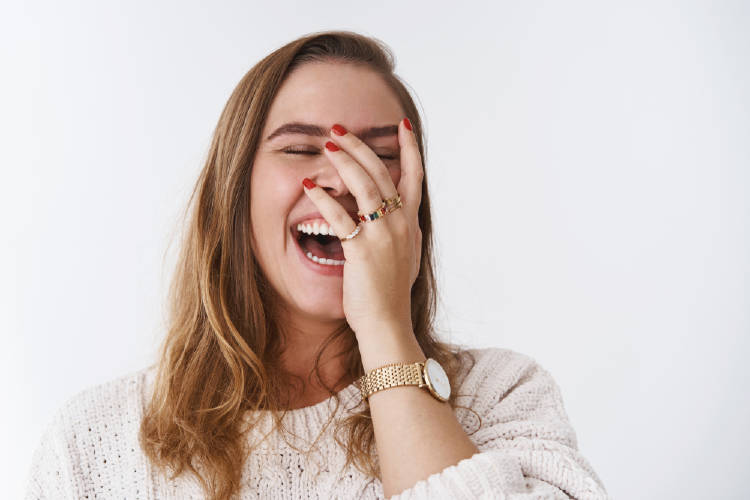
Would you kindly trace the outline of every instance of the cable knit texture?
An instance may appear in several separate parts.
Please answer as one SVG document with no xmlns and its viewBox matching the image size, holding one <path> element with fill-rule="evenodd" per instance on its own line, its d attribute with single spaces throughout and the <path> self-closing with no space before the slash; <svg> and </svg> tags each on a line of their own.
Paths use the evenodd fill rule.
<svg viewBox="0 0 750 500">
<path fill-rule="evenodd" d="M 481 429 L 475 413 L 458 407 L 454 413 L 480 452 L 432 475 L 391 498 L 395 500 L 458 499 L 516 499 L 559 498 L 592 499 L 609 498 L 602 482 L 578 449 L 576 436 L 565 411 L 559 387 L 548 372 L 529 356 L 504 348 L 475 348 L 462 351 L 462 360 L 469 351 L 477 363 L 466 362 L 452 387 L 460 396 L 456 403 L 469 407 L 481 416 Z M 171 481 L 150 464 L 138 443 L 139 425 L 155 378 L 154 366 L 79 392 L 57 410 L 45 430 L 33 456 L 25 499 L 201 499 L 206 498 L 195 476 L 185 474 Z M 266 438 L 243 466 L 243 480 L 239 498 L 286 499 L 383 499 L 382 482 L 368 478 L 351 465 L 344 469 L 345 454 L 334 440 L 334 424 L 330 423 L 319 439 L 316 451 L 306 459 L 275 432 Z M 301 441 L 292 443 L 304 451 L 313 442 L 333 412 L 338 420 L 362 402 L 357 385 L 351 384 L 338 393 L 341 403 L 336 410 L 334 397 L 311 406 L 289 411 L 283 420 Z M 271 417 L 266 412 L 256 432 L 270 431 Z"/>
</svg>

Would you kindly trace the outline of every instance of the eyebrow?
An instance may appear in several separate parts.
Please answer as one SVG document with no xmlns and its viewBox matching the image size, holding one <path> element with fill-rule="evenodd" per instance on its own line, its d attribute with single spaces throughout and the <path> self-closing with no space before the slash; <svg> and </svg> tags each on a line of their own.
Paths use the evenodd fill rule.
<svg viewBox="0 0 750 500">
<path fill-rule="evenodd" d="M 318 125 L 299 122 L 290 122 L 282 125 L 270 134 L 265 140 L 268 141 L 285 134 L 300 134 L 319 137 L 329 137 L 329 128 Z M 380 137 L 386 137 L 398 134 L 398 125 L 389 125 L 387 126 L 372 127 L 353 132 L 358 138 L 363 140 Z"/>
</svg>

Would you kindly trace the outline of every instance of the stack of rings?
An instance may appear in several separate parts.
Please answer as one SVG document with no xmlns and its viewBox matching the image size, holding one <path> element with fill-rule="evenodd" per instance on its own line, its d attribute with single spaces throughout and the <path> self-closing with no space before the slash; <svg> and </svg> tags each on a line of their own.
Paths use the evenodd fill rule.
<svg viewBox="0 0 750 500">
<path fill-rule="evenodd" d="M 361 230 L 362 223 L 372 221 L 382 217 L 400 208 L 403 206 L 399 195 L 398 194 L 394 197 L 386 200 L 383 200 L 380 207 L 374 211 L 367 214 L 362 214 L 358 212 L 359 222 L 354 230 L 348 235 L 342 238 L 341 241 L 350 240 L 354 238 Z"/>
<path fill-rule="evenodd" d="M 386 208 L 386 213 L 390 213 L 400 208 L 403 206 L 399 195 L 398 194 L 394 197 L 383 201 L 385 202 Z"/>
</svg>

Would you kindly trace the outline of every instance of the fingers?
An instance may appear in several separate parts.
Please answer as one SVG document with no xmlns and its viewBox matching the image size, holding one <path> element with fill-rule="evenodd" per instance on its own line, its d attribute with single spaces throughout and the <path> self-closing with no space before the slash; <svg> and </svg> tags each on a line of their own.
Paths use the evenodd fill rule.
<svg viewBox="0 0 750 500">
<path fill-rule="evenodd" d="M 398 187 L 404 208 L 410 212 L 409 216 L 416 219 L 421 202 L 422 190 L 422 184 L 424 177 L 424 170 L 421 156 L 415 134 L 411 129 L 411 124 L 407 126 L 408 118 L 404 118 L 399 124 L 399 131 L 398 135 L 401 152 L 401 176 Z"/>
<path fill-rule="evenodd" d="M 339 148 L 335 143 L 330 141 L 325 144 L 325 152 L 329 157 L 344 182 L 357 201 L 360 213 L 368 213 L 376 210 L 382 204 L 382 198 L 381 193 L 378 187 L 373 181 L 368 172 L 344 150 Z"/>
<path fill-rule="evenodd" d="M 348 235 L 355 229 L 357 225 L 348 213 L 339 202 L 332 198 L 325 190 L 320 187 L 315 185 L 310 179 L 304 178 L 303 185 L 306 193 L 318 209 L 323 217 L 333 229 L 336 235 L 340 239 Z"/>
<path fill-rule="evenodd" d="M 329 133 L 331 137 L 337 146 L 346 151 L 346 156 L 349 157 L 347 162 L 353 162 L 362 168 L 369 176 L 372 182 L 374 182 L 381 199 L 393 198 L 396 194 L 396 186 L 394 186 L 388 169 L 378 155 L 366 144 L 358 137 L 348 131 L 341 125 L 337 124 L 332 127 Z M 368 206 L 368 211 L 377 210 L 380 200 L 379 198 L 378 204 L 372 207 Z M 332 155 L 334 160 L 336 155 Z"/>
<path fill-rule="evenodd" d="M 329 158 L 344 182 L 356 200 L 361 214 L 372 213 L 381 206 L 384 199 L 394 198 L 399 193 L 407 219 L 416 220 L 421 201 L 424 173 L 421 156 L 416 138 L 406 117 L 398 123 L 398 137 L 400 149 L 401 176 L 397 190 L 386 166 L 370 147 L 343 127 L 337 124 L 332 127 L 330 134 L 333 140 L 326 143 L 324 152 Z M 349 234 L 356 226 L 341 205 L 323 190 L 314 188 L 306 190 L 316 204 L 320 203 L 321 214 L 326 218 L 340 238 Z"/>
<path fill-rule="evenodd" d="M 368 213 L 377 209 L 384 198 L 388 199 L 400 194 L 403 205 L 410 211 L 410 216 L 416 217 L 421 201 L 424 173 L 421 155 L 415 136 L 407 117 L 398 124 L 398 137 L 400 148 L 401 178 L 397 190 L 385 165 L 369 146 L 339 124 L 334 125 L 329 133 L 335 142 L 327 142 L 325 152 L 329 157 L 357 201 L 361 213 Z"/>
</svg>

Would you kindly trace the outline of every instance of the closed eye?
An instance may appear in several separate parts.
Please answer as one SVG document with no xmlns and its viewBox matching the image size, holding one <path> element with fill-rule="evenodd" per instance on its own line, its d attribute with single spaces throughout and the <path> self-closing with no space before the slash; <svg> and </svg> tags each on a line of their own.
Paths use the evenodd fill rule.
<svg viewBox="0 0 750 500">
<path fill-rule="evenodd" d="M 318 154 L 318 152 L 316 151 L 300 150 L 286 149 L 282 151 L 288 154 L 312 154 L 310 155 Z"/>
<path fill-rule="evenodd" d="M 298 155 L 298 154 L 305 155 L 316 155 L 320 153 L 316 150 L 314 151 L 308 150 L 300 150 L 287 148 L 282 150 L 283 153 Z M 399 158 L 396 156 L 388 155 L 378 155 L 381 159 L 388 160 L 395 160 Z"/>
</svg>

